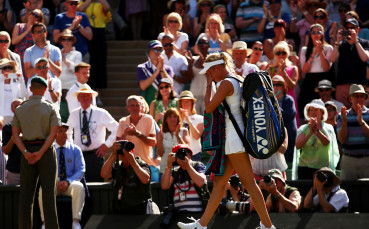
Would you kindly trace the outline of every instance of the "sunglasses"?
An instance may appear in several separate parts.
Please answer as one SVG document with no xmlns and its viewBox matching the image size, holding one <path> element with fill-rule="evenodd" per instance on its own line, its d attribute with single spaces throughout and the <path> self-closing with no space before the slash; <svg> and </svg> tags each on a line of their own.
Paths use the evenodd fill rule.
<svg viewBox="0 0 369 229">
<path fill-rule="evenodd" d="M 7 44 L 8 42 L 9 44 L 9 40 L 0 40 L 0 44 L 3 43 Z"/>
<path fill-rule="evenodd" d="M 168 23 L 176 23 L 176 24 L 180 22 L 177 20 L 169 20 Z"/>
<path fill-rule="evenodd" d="M 40 70 L 49 68 L 50 67 L 46 65 L 44 66 L 40 66 L 34 67 L 39 70 Z"/>
<path fill-rule="evenodd" d="M 342 12 L 340 13 L 345 12 L 345 13 L 349 11 L 346 9 L 339 9 L 339 12 Z"/>
<path fill-rule="evenodd" d="M 159 87 L 160 90 L 167 89 L 171 86 L 167 85 L 165 86 Z"/>
<path fill-rule="evenodd" d="M 163 43 L 164 48 L 165 47 L 169 47 L 167 46 L 171 47 L 174 45 L 171 43 Z"/>
<path fill-rule="evenodd" d="M 279 51 L 274 54 L 278 56 L 283 55 L 287 55 L 287 52 L 283 51 Z"/>
<path fill-rule="evenodd" d="M 39 30 L 37 31 L 31 32 L 36 35 L 38 34 L 42 34 L 46 32 L 43 30 Z"/>
<path fill-rule="evenodd" d="M 328 108 L 327 111 L 330 112 L 336 112 L 336 109 L 334 108 Z"/>
<path fill-rule="evenodd" d="M 352 26 L 354 27 L 349 26 L 345 26 L 345 29 L 348 30 L 352 29 L 356 29 L 358 27 Z"/>
<path fill-rule="evenodd" d="M 40 19 L 41 17 L 42 16 L 34 12 L 31 12 L 31 15 L 35 17 L 36 19 Z"/>
<path fill-rule="evenodd" d="M 260 50 L 258 51 L 263 51 L 263 48 L 254 47 L 253 50 L 257 51 Z"/>
<path fill-rule="evenodd" d="M 366 98 L 367 95 L 365 94 L 352 94 L 351 96 L 354 98 Z"/>
<path fill-rule="evenodd" d="M 62 38 L 62 41 L 73 41 L 73 38 Z"/>
<path fill-rule="evenodd" d="M 199 5 L 202 7 L 206 7 L 204 6 L 211 7 L 212 4 L 210 3 L 203 3 Z"/>
<path fill-rule="evenodd" d="M 156 53 L 161 53 L 162 51 L 162 49 L 151 49 Z"/>
<path fill-rule="evenodd" d="M 74 5 L 75 6 L 79 5 L 78 4 L 78 2 L 76 1 L 71 1 L 67 3 L 72 6 Z"/>
<path fill-rule="evenodd" d="M 310 34 L 315 35 L 321 35 L 322 33 L 322 31 L 311 31 Z"/>
<path fill-rule="evenodd" d="M 0 69 L 7 71 L 5 70 L 13 70 L 13 67 L 11 66 L 5 66 Z"/>
<path fill-rule="evenodd" d="M 198 45 L 209 45 L 209 42 L 199 42 Z"/>
<path fill-rule="evenodd" d="M 326 19 L 326 16 L 323 15 L 319 16 L 315 15 L 317 16 L 314 16 L 315 21 L 317 19 L 322 19 L 320 20 Z"/>
<path fill-rule="evenodd" d="M 281 87 L 285 86 L 281 83 L 277 83 L 272 85 L 274 86 L 272 87 Z"/>
<path fill-rule="evenodd" d="M 326 92 L 332 89 L 328 88 L 321 88 L 317 90 L 320 92 Z"/>
</svg>

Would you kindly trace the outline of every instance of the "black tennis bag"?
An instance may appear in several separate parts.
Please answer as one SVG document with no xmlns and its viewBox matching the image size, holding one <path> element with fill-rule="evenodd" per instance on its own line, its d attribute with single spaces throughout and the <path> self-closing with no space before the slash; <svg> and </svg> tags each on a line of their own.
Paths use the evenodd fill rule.
<svg viewBox="0 0 369 229">
<path fill-rule="evenodd" d="M 236 78 L 232 77 L 241 83 L 243 90 L 241 100 L 241 109 L 243 113 L 244 127 L 244 133 L 242 133 L 235 120 L 226 101 L 224 99 L 223 104 L 236 130 L 242 141 L 247 153 L 258 159 L 264 159 L 268 158 L 272 155 L 279 149 L 285 138 L 284 124 L 278 101 L 275 97 L 271 77 L 267 71 L 249 73 L 243 82 Z"/>
</svg>

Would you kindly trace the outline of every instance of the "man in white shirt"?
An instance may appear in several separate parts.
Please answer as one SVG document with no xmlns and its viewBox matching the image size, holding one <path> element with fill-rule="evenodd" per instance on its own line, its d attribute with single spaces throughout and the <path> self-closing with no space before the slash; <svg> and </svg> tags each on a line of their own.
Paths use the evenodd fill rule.
<svg viewBox="0 0 369 229">
<path fill-rule="evenodd" d="M 186 58 L 174 50 L 173 46 L 174 44 L 174 39 L 173 35 L 169 34 L 167 34 L 163 36 L 162 41 L 164 52 L 161 54 L 164 59 L 164 63 L 172 67 L 174 72 L 173 83 L 173 88 L 174 90 L 178 95 L 183 91 L 185 84 L 191 80 L 193 76 L 192 67 L 193 61 L 188 62 Z"/>
<path fill-rule="evenodd" d="M 80 107 L 81 106 L 79 102 L 76 97 L 73 96 L 74 93 L 78 91 L 79 87 L 83 84 L 83 85 L 87 85 L 89 87 L 87 84 L 88 81 L 90 76 L 90 65 L 84 62 L 82 62 L 75 66 L 75 74 L 77 78 L 77 82 L 70 88 L 66 96 L 67 103 L 68 105 L 68 109 L 70 113 L 75 109 Z M 92 105 L 96 105 L 96 100 L 93 96 Z"/>
<path fill-rule="evenodd" d="M 45 92 L 44 96 L 45 100 L 46 100 L 52 103 L 57 109 L 59 111 L 60 100 L 61 96 L 61 82 L 58 78 L 54 78 L 52 77 L 48 74 L 50 67 L 48 59 L 43 57 L 35 60 L 34 64 L 34 68 L 36 72 L 36 76 L 37 75 L 43 78 L 47 81 L 48 85 L 47 91 Z M 32 96 L 32 93 L 30 89 L 31 84 L 29 83 L 27 88 L 29 96 Z M 31 81 L 32 79 L 34 77 L 31 77 Z"/>
<path fill-rule="evenodd" d="M 95 91 L 91 90 L 88 85 L 82 84 L 77 92 L 73 93 L 73 96 L 77 98 L 82 107 L 71 112 L 68 120 L 69 130 L 69 139 L 72 139 L 72 135 L 74 134 L 74 144 L 78 145 L 82 149 L 86 165 L 85 177 L 87 182 L 102 182 L 103 180 L 100 175 L 100 172 L 104 161 L 103 157 L 108 149 L 108 148 L 112 146 L 116 137 L 118 125 L 117 121 L 105 110 L 92 105 L 92 99 L 99 94 Z M 106 129 L 110 131 L 110 136 L 106 140 Z"/>
<path fill-rule="evenodd" d="M 235 66 L 235 70 L 237 74 L 244 77 L 244 78 L 250 73 L 259 71 L 259 69 L 256 65 L 247 63 L 246 61 L 247 55 L 247 46 L 246 42 L 242 41 L 237 41 L 233 43 L 232 52 L 232 57 L 234 61 Z"/>
</svg>

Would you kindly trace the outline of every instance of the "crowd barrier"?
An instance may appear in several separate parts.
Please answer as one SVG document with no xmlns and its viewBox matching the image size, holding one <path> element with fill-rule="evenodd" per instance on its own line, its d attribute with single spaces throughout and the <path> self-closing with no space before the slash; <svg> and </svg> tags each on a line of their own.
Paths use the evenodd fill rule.
<svg viewBox="0 0 369 229">
<path fill-rule="evenodd" d="M 110 215 L 114 214 L 112 208 L 115 192 L 111 184 L 112 183 L 88 183 L 90 194 L 90 198 L 87 198 L 83 213 L 81 224 L 85 226 L 92 215 Z M 20 186 L 0 186 L 0 228 L 5 229 L 18 228 L 17 223 Z M 369 179 L 364 179 L 360 180 L 348 180 L 342 182 L 341 187 L 346 190 L 350 200 L 349 211 L 351 213 L 369 213 Z M 66 197 L 57 197 L 58 212 L 61 228 L 65 228 L 64 225 L 72 225 L 70 198 Z M 168 205 L 167 191 L 162 191 L 159 183 L 152 183 L 152 197 L 154 202 L 158 205 L 161 210 Z M 306 195 L 312 185 L 312 181 L 306 180 L 301 180 L 297 181 L 286 181 L 290 186 L 297 187 L 300 191 L 302 196 Z M 39 228 L 41 224 L 39 214 L 38 204 L 35 200 L 34 213 L 34 228 Z M 212 189 L 212 183 L 209 183 L 209 188 Z"/>
</svg>

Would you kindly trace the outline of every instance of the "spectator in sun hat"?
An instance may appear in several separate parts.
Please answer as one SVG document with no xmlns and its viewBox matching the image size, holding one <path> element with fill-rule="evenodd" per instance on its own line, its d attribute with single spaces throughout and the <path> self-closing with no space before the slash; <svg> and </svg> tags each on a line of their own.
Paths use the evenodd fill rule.
<svg viewBox="0 0 369 229">
<path fill-rule="evenodd" d="M 348 101 L 352 104 L 351 108 L 347 110 L 345 106 L 342 109 L 337 121 L 338 131 L 338 138 L 341 144 L 342 144 L 343 154 L 341 162 L 341 179 L 350 179 L 369 178 L 369 124 L 369 109 L 364 104 L 368 96 L 362 85 L 352 84 L 350 88 Z"/>
<path fill-rule="evenodd" d="M 335 89 L 332 85 L 331 81 L 324 79 L 326 80 L 323 80 L 319 81 L 318 85 L 315 89 L 315 92 L 319 94 L 320 100 L 324 103 L 331 101 L 335 104 L 337 111 L 340 111 L 343 105 L 344 104 L 340 102 L 334 99 L 333 100 L 332 94 L 335 90 Z"/>
<path fill-rule="evenodd" d="M 67 123 L 69 126 L 69 139 L 75 144 L 80 147 L 83 153 L 86 164 L 86 170 L 85 174 L 87 182 L 102 182 L 103 180 L 100 173 L 104 161 L 103 157 L 110 146 L 111 147 L 116 139 L 116 135 L 118 127 L 118 122 L 104 109 L 92 105 L 93 98 L 94 98 L 99 94 L 93 90 L 86 84 L 82 84 L 77 91 L 73 93 L 73 96 L 77 98 L 81 106 L 71 112 Z M 106 139 L 106 129 L 111 132 L 110 136 Z M 75 138 L 72 140 L 72 135 Z"/>
<path fill-rule="evenodd" d="M 326 213 L 335 212 L 347 212 L 349 204 L 349 199 L 345 190 L 340 187 L 341 179 L 335 174 L 333 170 L 327 167 L 323 167 L 316 171 L 313 175 L 313 186 L 308 193 L 305 198 L 304 203 L 304 208 L 309 209 L 315 212 L 322 212 Z"/>
<path fill-rule="evenodd" d="M 165 111 L 170 108 L 176 108 L 177 106 L 177 101 L 176 99 L 177 95 L 175 91 L 174 92 L 172 83 L 169 78 L 163 78 L 160 80 L 159 87 L 159 91 L 157 92 L 156 99 L 151 102 L 150 107 L 150 114 L 154 119 L 159 126 L 161 126 Z"/>
<path fill-rule="evenodd" d="M 337 74 L 336 99 L 341 102 L 347 107 L 350 108 L 350 103 L 346 100 L 349 95 L 349 89 L 351 84 L 356 84 L 367 85 L 366 71 L 367 67 L 367 62 L 369 59 L 369 55 L 367 49 L 369 49 L 369 41 L 362 39 L 357 36 L 360 30 L 358 22 L 355 18 L 351 18 L 345 21 L 344 28 L 339 30 L 337 35 L 337 39 L 330 57 L 330 60 L 332 63 L 338 61 L 338 69 Z M 351 33 L 347 36 L 343 36 L 343 33 Z"/>
<path fill-rule="evenodd" d="M 232 50 L 226 50 L 231 53 L 234 63 L 235 67 L 235 71 L 236 73 L 244 78 L 250 73 L 259 71 L 259 69 L 256 65 L 252 64 L 249 64 L 246 60 L 247 56 L 250 54 L 251 50 L 247 49 L 247 45 L 246 42 L 242 41 L 237 41 L 233 43 Z"/>
<path fill-rule="evenodd" d="M 153 101 L 158 90 L 159 83 L 161 78 L 168 78 L 172 83 L 174 74 L 172 67 L 164 64 L 164 59 L 161 55 L 162 51 L 163 51 L 163 47 L 160 41 L 156 40 L 151 40 L 147 46 L 147 50 L 146 54 L 148 58 L 148 61 L 144 63 L 138 65 L 137 70 L 137 79 L 141 90 L 141 94 L 145 99 L 148 104 L 151 104 L 151 101 Z"/>
<path fill-rule="evenodd" d="M 323 166 L 330 167 L 334 172 L 339 159 L 339 151 L 335 133 L 332 125 L 326 123 L 328 114 L 323 102 L 319 100 L 314 100 L 307 104 L 304 109 L 304 114 L 307 124 L 302 125 L 298 130 L 294 155 L 292 179 L 311 179 L 314 172 Z"/>
<path fill-rule="evenodd" d="M 193 151 L 192 160 L 195 161 L 201 161 L 202 157 L 201 158 L 202 149 L 201 142 L 201 138 L 204 128 L 204 118 L 202 115 L 198 115 L 195 106 L 197 100 L 190 91 L 186 90 L 181 93 L 179 97 L 178 104 L 178 109 L 180 113 L 183 124 L 183 127 L 187 128 L 189 135 L 190 139 L 189 148 Z"/>
</svg>

